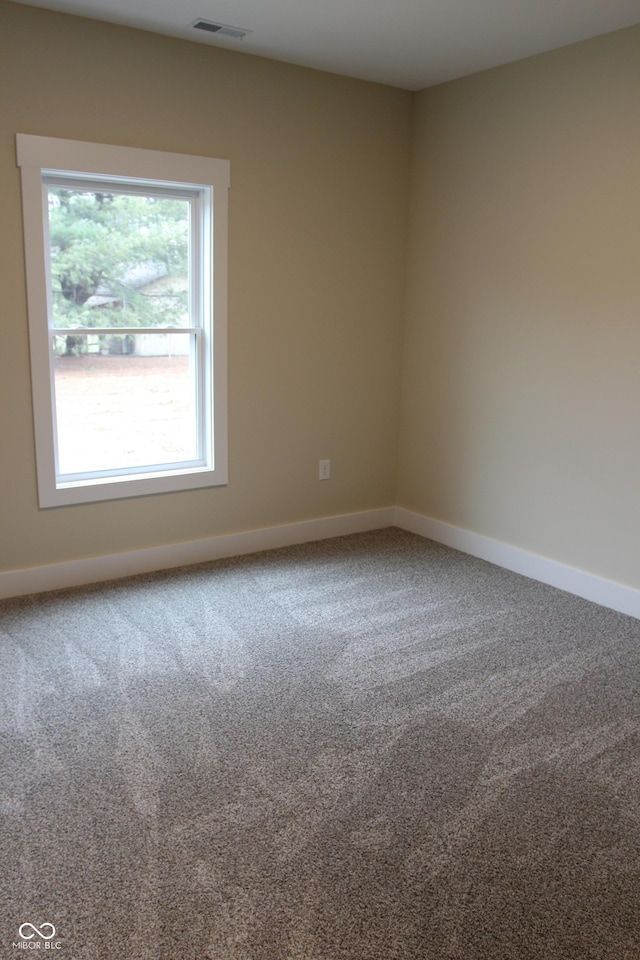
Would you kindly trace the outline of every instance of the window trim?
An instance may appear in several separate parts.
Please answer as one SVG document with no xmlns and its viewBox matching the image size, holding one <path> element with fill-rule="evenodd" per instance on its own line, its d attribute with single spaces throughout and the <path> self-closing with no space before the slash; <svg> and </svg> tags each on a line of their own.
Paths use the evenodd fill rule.
<svg viewBox="0 0 640 960">
<path fill-rule="evenodd" d="M 17 134 L 17 160 L 21 173 L 33 407 L 39 504 L 43 508 L 223 485 L 228 482 L 227 390 L 227 271 L 229 160 L 21 134 Z M 211 284 L 201 277 L 202 309 L 209 326 L 208 360 L 212 380 L 211 391 L 206 400 L 206 417 L 212 421 L 204 427 L 213 443 L 205 466 L 135 473 L 115 477 L 85 479 L 74 482 L 59 482 L 56 476 L 54 442 L 55 434 L 52 379 L 50 367 L 50 304 L 45 226 L 46 211 L 43 198 L 43 176 L 74 175 L 148 185 L 155 182 L 164 186 L 200 188 L 212 197 L 208 212 L 203 210 L 201 244 L 204 258 L 211 266 Z"/>
</svg>

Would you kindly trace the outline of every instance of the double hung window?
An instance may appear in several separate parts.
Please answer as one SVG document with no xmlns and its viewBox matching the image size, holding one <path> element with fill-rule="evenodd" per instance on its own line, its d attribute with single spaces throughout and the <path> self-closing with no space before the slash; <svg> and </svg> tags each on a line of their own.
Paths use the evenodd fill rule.
<svg viewBox="0 0 640 960">
<path fill-rule="evenodd" d="M 18 160 L 22 175 L 30 339 L 39 499 L 43 507 L 226 484 L 226 270 L 228 161 L 18 134 Z"/>
</svg>

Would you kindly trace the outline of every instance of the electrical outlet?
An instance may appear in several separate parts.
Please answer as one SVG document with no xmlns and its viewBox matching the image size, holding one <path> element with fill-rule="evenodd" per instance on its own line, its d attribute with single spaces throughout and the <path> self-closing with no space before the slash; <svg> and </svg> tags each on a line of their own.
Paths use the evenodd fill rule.
<svg viewBox="0 0 640 960">
<path fill-rule="evenodd" d="M 319 480 L 326 480 L 330 479 L 330 465 L 331 463 L 329 459 L 319 460 Z"/>
</svg>

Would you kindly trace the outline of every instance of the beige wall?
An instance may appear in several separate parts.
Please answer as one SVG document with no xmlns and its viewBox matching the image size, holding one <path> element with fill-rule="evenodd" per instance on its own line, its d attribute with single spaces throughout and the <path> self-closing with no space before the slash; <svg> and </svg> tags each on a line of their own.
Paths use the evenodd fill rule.
<svg viewBox="0 0 640 960">
<path fill-rule="evenodd" d="M 640 28 L 634 28 L 415 94 L 105 24 L 0 1 L 0 290 L 0 433 L 3 451 L 0 479 L 0 571 L 386 506 L 396 502 L 409 509 L 640 588 Z M 224 488 L 41 511 L 36 497 L 16 131 L 224 157 L 232 164 L 230 247 L 230 484 Z M 318 458 L 331 457 L 334 477 L 327 484 L 316 480 Z M 402 373 L 400 363 L 405 293 L 407 302 Z"/>
<path fill-rule="evenodd" d="M 422 92 L 416 99 L 398 500 L 401 506 L 640 588 L 640 28 L 633 28 Z"/>
<path fill-rule="evenodd" d="M 0 485 L 0 569 L 14 569 L 391 505 L 395 499 L 399 372 L 407 212 L 411 97 L 409 93 L 120 27 L 0 2 L 0 193 L 1 201 L 0 274 L 0 432 L 3 450 Z M 19 180 L 15 157 L 16 132 L 223 157 L 231 160 L 229 361 L 230 477 L 229 487 L 49 510 L 38 510 L 34 461 Z M 332 459 L 332 480 L 319 483 L 318 458 Z"/>
</svg>

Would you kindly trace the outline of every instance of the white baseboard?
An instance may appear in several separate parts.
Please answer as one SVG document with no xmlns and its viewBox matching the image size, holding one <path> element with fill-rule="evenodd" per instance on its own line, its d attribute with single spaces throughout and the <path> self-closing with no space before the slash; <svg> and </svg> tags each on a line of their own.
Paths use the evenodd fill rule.
<svg viewBox="0 0 640 960">
<path fill-rule="evenodd" d="M 467 530 L 397 507 L 395 511 L 395 525 L 409 531 L 485 560 L 507 569 L 563 590 L 619 612 L 640 618 L 640 590 L 618 583 Z"/>
<path fill-rule="evenodd" d="M 391 507 L 363 512 L 289 524 L 127 552 L 0 573 L 0 599 L 105 581 L 143 573 L 245 554 L 391 526 L 394 522 L 395 508 Z"/>
<path fill-rule="evenodd" d="M 611 609 L 640 619 L 640 590 L 598 576 L 464 529 L 397 507 L 380 509 L 260 529 L 127 552 L 0 573 L 0 599 L 111 580 L 142 573 L 171 568 L 392 526 L 396 526 L 485 560 L 520 574 L 551 585 Z"/>
</svg>

